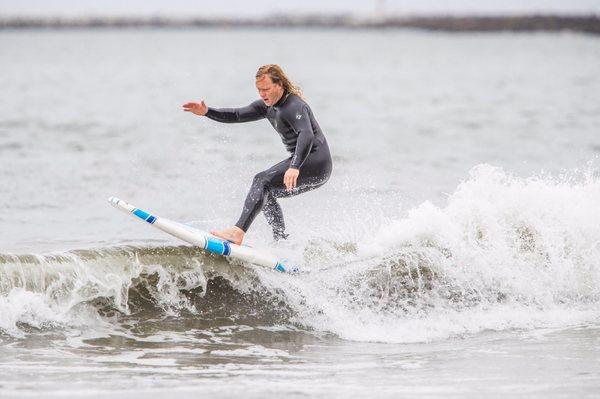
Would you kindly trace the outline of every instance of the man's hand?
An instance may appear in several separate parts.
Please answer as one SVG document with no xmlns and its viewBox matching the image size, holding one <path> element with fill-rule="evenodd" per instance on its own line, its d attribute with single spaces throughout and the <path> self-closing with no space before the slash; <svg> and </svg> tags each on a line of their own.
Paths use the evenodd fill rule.
<svg viewBox="0 0 600 399">
<path fill-rule="evenodd" d="M 295 188 L 297 183 L 297 179 L 299 175 L 299 169 L 293 168 L 289 168 L 286 172 L 283 179 L 287 190 L 290 191 L 294 188 Z"/>
<path fill-rule="evenodd" d="M 187 112 L 191 112 L 195 114 L 200 116 L 204 116 L 207 112 L 208 111 L 208 107 L 206 105 L 203 100 L 199 103 L 196 103 L 190 102 L 183 105 L 183 110 Z"/>
</svg>

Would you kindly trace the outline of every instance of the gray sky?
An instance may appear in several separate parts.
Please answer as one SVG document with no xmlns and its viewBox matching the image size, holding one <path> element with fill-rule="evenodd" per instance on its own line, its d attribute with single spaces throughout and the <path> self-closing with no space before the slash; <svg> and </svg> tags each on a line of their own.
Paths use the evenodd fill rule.
<svg viewBox="0 0 600 399">
<path fill-rule="evenodd" d="M 534 12 L 557 13 L 593 13 L 600 14 L 600 0 L 219 0 L 63 0 L 0 0 L 0 16 L 60 16 L 121 15 L 208 16 L 244 16 L 261 15 L 279 12 L 290 13 L 349 13 L 363 15 L 373 13 L 379 8 L 385 10 L 385 14 L 425 14 L 429 13 L 444 14 L 483 13 L 487 14 L 504 13 L 530 13 Z"/>
</svg>

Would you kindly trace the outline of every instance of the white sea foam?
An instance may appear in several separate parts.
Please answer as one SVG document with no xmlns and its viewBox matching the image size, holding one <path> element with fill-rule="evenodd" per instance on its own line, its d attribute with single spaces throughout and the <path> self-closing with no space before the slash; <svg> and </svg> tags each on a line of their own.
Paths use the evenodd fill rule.
<svg viewBox="0 0 600 399">
<path fill-rule="evenodd" d="M 299 312 L 298 321 L 320 330 L 330 331 L 344 338 L 365 341 L 398 342 L 414 342 L 434 340 L 486 330 L 498 330 L 572 325 L 597 320 L 600 316 L 597 307 L 600 294 L 600 180 L 590 174 L 559 178 L 547 177 L 518 178 L 488 165 L 480 165 L 472 170 L 468 179 L 461 184 L 441 208 L 427 202 L 408 211 L 405 216 L 383 226 L 378 234 L 358 244 L 358 256 L 368 260 L 345 268 L 340 267 L 308 277 L 300 282 L 289 280 L 271 281 L 272 285 L 287 284 L 286 294 Z M 270 281 L 270 276 L 264 274 L 264 281 Z"/>
<path fill-rule="evenodd" d="M 442 208 L 426 202 L 406 212 L 366 239 L 351 245 L 308 241 L 303 248 L 296 248 L 310 263 L 308 275 L 290 276 L 257 269 L 259 280 L 247 274 L 230 275 L 226 262 L 209 273 L 227 278 L 233 287 L 242 292 L 260 291 L 279 298 L 291 308 L 299 325 L 354 340 L 388 342 L 415 342 L 435 340 L 482 331 L 565 326 L 597 320 L 600 315 L 596 309 L 600 296 L 600 200 L 600 180 L 589 173 L 559 178 L 548 176 L 520 178 L 488 165 L 480 165 L 472 170 L 468 179 L 461 183 Z M 21 335 L 20 322 L 34 327 L 98 324 L 100 319 L 90 301 L 106 298 L 117 309 L 124 313 L 129 311 L 129 291 L 134 285 L 167 315 L 177 315 L 180 310 L 196 311 L 182 291 L 201 287 L 200 295 L 207 290 L 207 277 L 199 259 L 185 259 L 185 253 L 175 254 L 182 265 L 168 266 L 161 257 L 147 248 L 143 261 L 137 252 L 96 252 L 92 258 L 73 253 L 39 256 L 29 263 L 20 258 L 5 260 L 0 301 L 0 328 L 13 335 Z M 253 330 L 249 326 L 236 324 L 229 326 L 220 326 L 213 332 L 219 336 Z M 329 264 L 343 259 L 343 264 L 334 267 Z"/>
<path fill-rule="evenodd" d="M 0 329 L 12 335 L 22 336 L 21 323 L 35 328 L 87 326 L 91 328 L 105 323 L 98 311 L 96 301 L 107 304 L 126 315 L 130 310 L 130 289 L 136 285 L 145 289 L 154 305 L 163 309 L 166 315 L 176 314 L 175 310 L 185 309 L 195 311 L 181 290 L 202 287 L 205 292 L 206 281 L 200 264 L 185 262 L 187 266 L 182 268 L 168 268 L 152 263 L 142 264 L 135 255 L 135 251 L 106 249 L 77 254 L 72 252 L 29 256 L 3 255 L 0 276 Z M 151 275 L 154 282 L 149 282 Z"/>
<path fill-rule="evenodd" d="M 259 357 L 263 358 L 268 357 L 288 357 L 289 355 L 286 351 L 275 349 L 270 348 L 266 348 L 260 345 L 253 345 L 248 347 L 229 350 L 215 350 L 211 351 L 211 355 L 218 356 L 250 357 Z"/>
</svg>

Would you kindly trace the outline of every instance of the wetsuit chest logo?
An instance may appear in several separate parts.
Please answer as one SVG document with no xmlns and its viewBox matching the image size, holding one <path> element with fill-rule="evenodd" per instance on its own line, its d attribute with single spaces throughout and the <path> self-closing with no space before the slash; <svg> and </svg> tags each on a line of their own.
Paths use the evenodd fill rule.
<svg viewBox="0 0 600 399">
<path fill-rule="evenodd" d="M 301 119 L 302 115 L 298 113 L 297 115 L 296 113 L 296 119 L 299 119 L 297 120 Z"/>
</svg>

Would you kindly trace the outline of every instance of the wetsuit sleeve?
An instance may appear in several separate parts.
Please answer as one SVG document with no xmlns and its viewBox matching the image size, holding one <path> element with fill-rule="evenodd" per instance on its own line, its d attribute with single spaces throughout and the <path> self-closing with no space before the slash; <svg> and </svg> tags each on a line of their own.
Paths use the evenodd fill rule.
<svg viewBox="0 0 600 399">
<path fill-rule="evenodd" d="M 309 114 L 307 105 L 303 104 L 297 111 L 288 116 L 288 121 L 292 128 L 298 135 L 295 149 L 290 166 L 292 168 L 300 169 L 301 166 L 308 156 L 311 150 L 314 138 L 314 134 Z"/>
<path fill-rule="evenodd" d="M 224 108 L 218 109 L 209 107 L 205 116 L 216 121 L 226 123 L 237 123 L 255 121 L 264 118 L 266 115 L 266 106 L 262 100 L 257 100 L 247 106 L 239 108 Z"/>
</svg>

